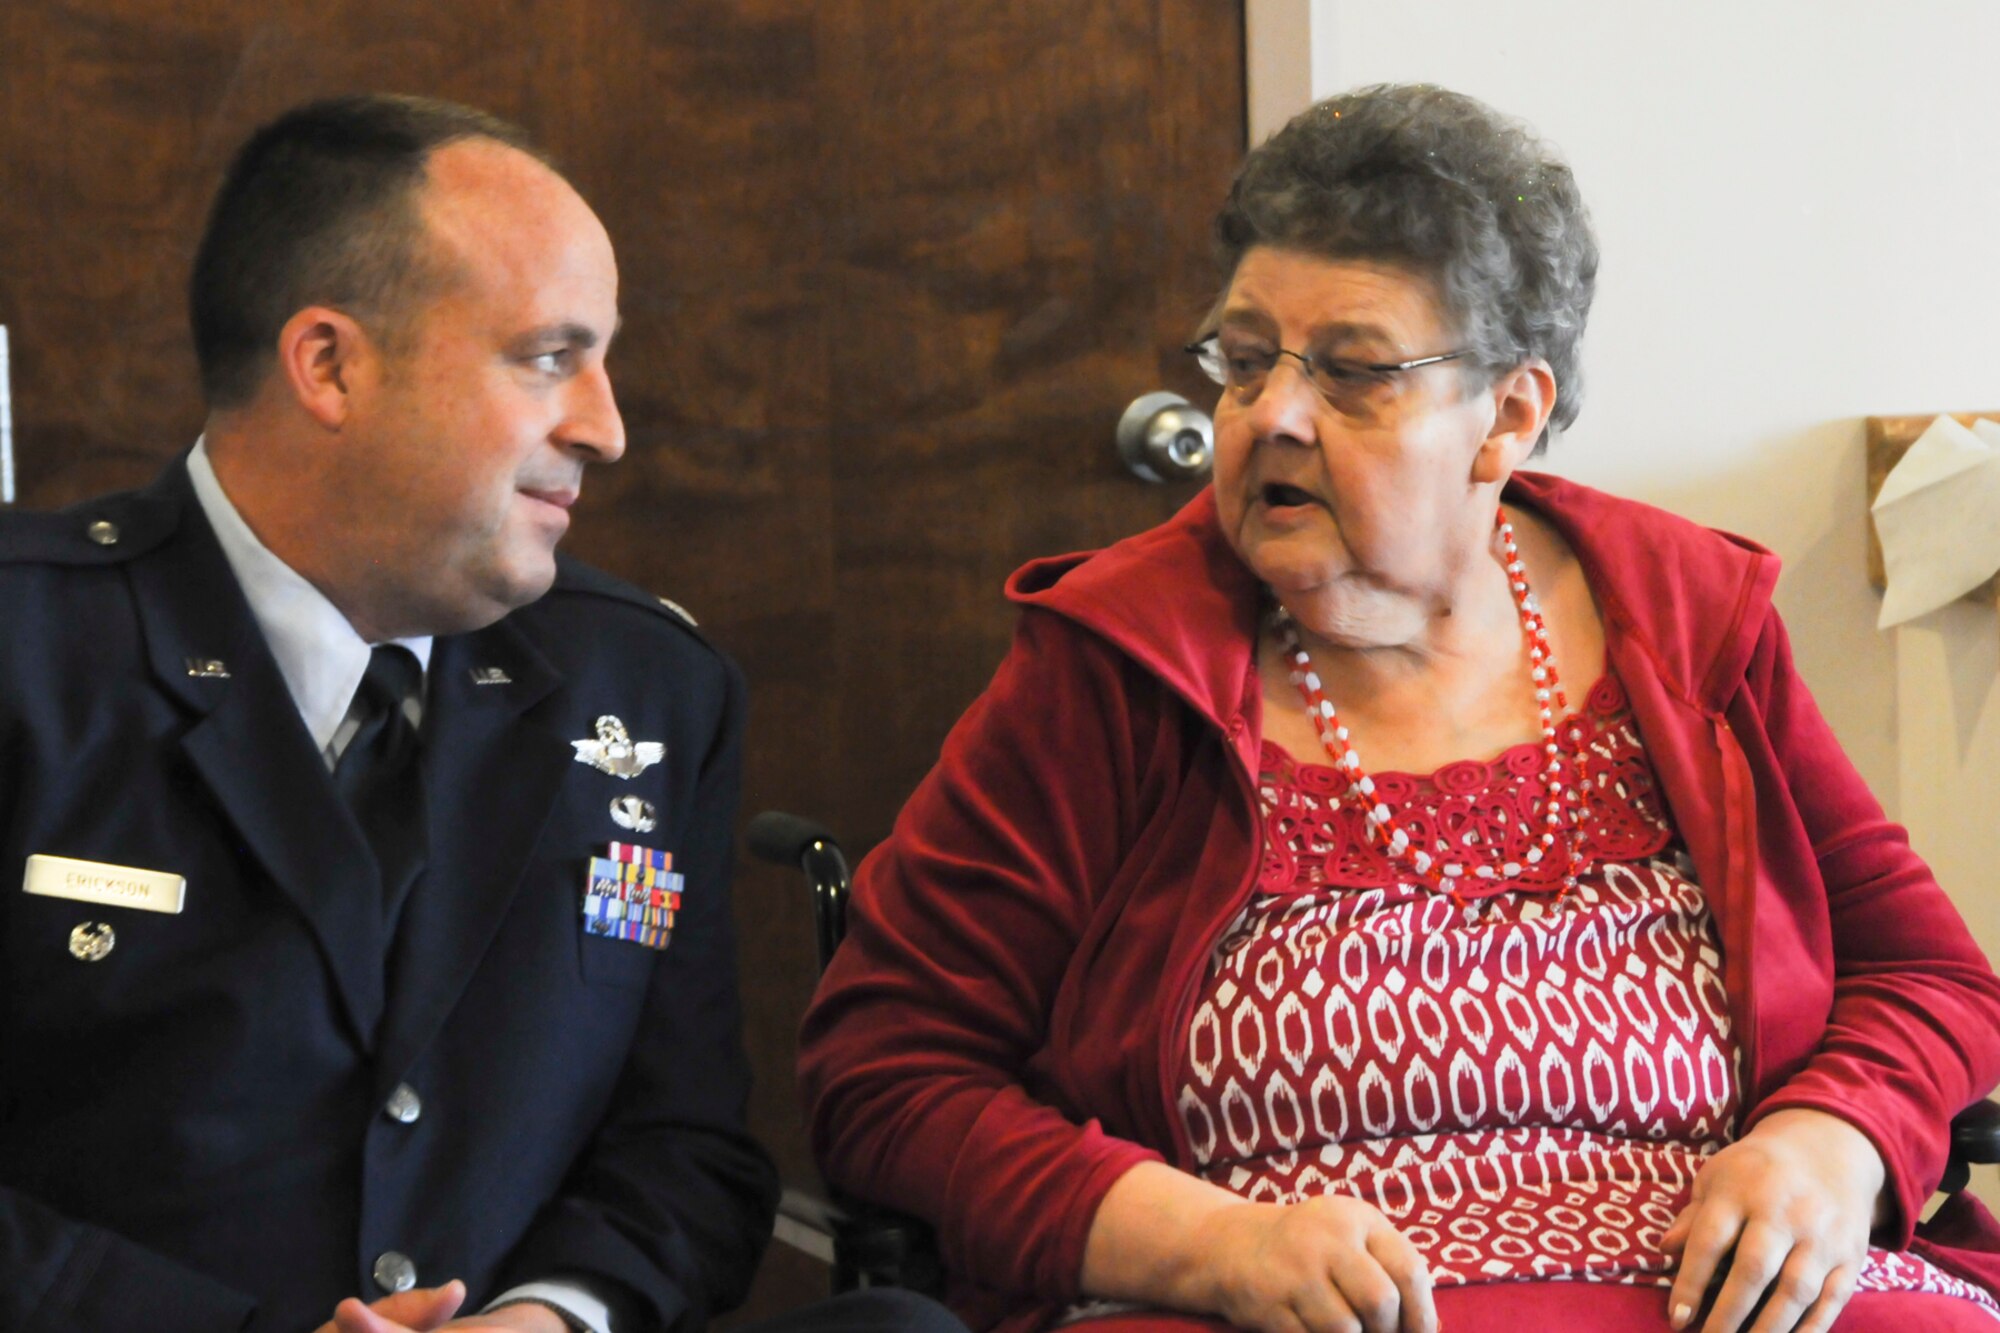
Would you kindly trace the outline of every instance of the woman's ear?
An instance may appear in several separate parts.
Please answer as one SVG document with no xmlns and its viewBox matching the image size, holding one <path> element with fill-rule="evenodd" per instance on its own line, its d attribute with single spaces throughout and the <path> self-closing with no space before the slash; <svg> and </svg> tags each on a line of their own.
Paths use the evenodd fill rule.
<svg viewBox="0 0 2000 1333">
<path fill-rule="evenodd" d="M 362 363 L 374 354 L 374 346 L 354 318 L 325 306 L 309 306 L 295 313 L 280 330 L 277 348 L 277 378 L 301 409 L 327 430 L 339 430 L 352 408 L 351 392 Z"/>
<path fill-rule="evenodd" d="M 1545 360 L 1533 356 L 1500 376 L 1491 387 L 1495 411 L 1492 427 L 1475 456 L 1472 479 L 1476 483 L 1503 482 L 1531 455 L 1544 430 L 1556 401 L 1557 387 L 1553 372 Z"/>
</svg>

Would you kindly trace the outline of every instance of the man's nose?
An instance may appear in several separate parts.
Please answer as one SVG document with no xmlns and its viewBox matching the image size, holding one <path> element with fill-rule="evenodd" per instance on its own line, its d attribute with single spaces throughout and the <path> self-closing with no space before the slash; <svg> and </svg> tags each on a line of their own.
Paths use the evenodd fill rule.
<svg viewBox="0 0 2000 1333">
<path fill-rule="evenodd" d="M 606 367 L 599 364 L 578 375 L 571 381 L 569 409 L 563 424 L 563 443 L 565 447 L 587 455 L 589 461 L 613 463 L 624 453 L 626 445 L 625 430 Z"/>
</svg>

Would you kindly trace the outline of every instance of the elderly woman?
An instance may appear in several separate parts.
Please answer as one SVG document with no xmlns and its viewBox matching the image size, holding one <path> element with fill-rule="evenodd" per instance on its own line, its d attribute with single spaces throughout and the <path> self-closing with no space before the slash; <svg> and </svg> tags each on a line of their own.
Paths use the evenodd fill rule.
<svg viewBox="0 0 2000 1333">
<path fill-rule="evenodd" d="M 1971 1199 L 1914 1230 L 1944 1162 L 1947 1119 L 2000 1077 L 2000 986 L 1930 874 L 1864 788 L 1798 678 L 1771 596 L 1778 561 L 1757 546 L 1520 466 L 1578 412 L 1578 348 L 1595 281 L 1596 251 L 1571 173 L 1525 131 L 1471 99 L 1433 88 L 1382 86 L 1317 104 L 1248 157 L 1218 222 L 1228 285 L 1193 353 L 1218 383 L 1215 484 L 1166 525 L 1096 553 L 1031 563 L 1008 586 L 1022 613 L 1013 649 L 859 878 L 852 927 L 806 1022 L 803 1074 L 816 1148 L 833 1183 L 936 1222 L 959 1308 L 977 1328 L 1213 1321 L 1262 1330 L 1603 1329 L 1994 1329 L 1995 1226 Z"/>
</svg>

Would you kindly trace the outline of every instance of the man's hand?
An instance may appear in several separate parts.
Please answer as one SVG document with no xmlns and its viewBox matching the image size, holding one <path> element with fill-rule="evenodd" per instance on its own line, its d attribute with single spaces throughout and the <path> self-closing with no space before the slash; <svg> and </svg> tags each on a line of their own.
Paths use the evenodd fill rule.
<svg viewBox="0 0 2000 1333">
<path fill-rule="evenodd" d="M 1681 1261 L 1669 1298 L 1670 1321 L 1675 1329 L 1687 1328 L 1726 1261 L 1727 1272 L 1701 1333 L 1788 1333 L 1825 1333 L 1847 1302 L 1863 1265 L 1886 1171 L 1872 1143 L 1855 1126 L 1827 1113 L 1798 1107 L 1772 1113 L 1740 1140 L 1717 1153 L 1697 1174 L 1689 1203 L 1662 1237 L 1662 1248 Z M 1746 1321 L 1761 1300 L 1764 1306 L 1753 1324 Z"/>
<path fill-rule="evenodd" d="M 315 1333 L 441 1333 L 454 1329 L 464 1333 L 567 1333 L 567 1325 L 548 1307 L 530 1302 L 506 1306 L 492 1312 L 453 1319 L 466 1295 L 464 1284 L 455 1280 L 443 1286 L 394 1294 L 368 1305 L 352 1297 L 337 1306 L 333 1319 Z"/>
<path fill-rule="evenodd" d="M 413 1305 L 407 1309 L 411 1319 L 401 1319 L 395 1311 L 385 1311 L 389 1301 L 377 1301 L 371 1306 L 346 1298 L 334 1312 L 334 1319 L 321 1333 L 449 1333 L 454 1329 L 460 1333 L 568 1333 L 568 1326 L 551 1308 L 529 1301 L 501 1307 L 483 1315 L 467 1315 L 462 1319 L 452 1319 L 452 1314 L 466 1297 L 464 1283 L 453 1281 L 425 1295 L 456 1289 L 456 1294 L 437 1319 L 424 1319 L 424 1308 Z M 403 1295 L 420 1295 L 415 1290 Z"/>
<path fill-rule="evenodd" d="M 414 1289 L 386 1296 L 367 1307 L 354 1297 L 340 1303 L 333 1319 L 322 1325 L 314 1333 L 349 1333 L 356 1329 L 413 1330 L 417 1333 L 428 1333 L 452 1318 L 466 1297 L 464 1283 L 454 1280 L 439 1287 Z M 356 1323 L 356 1318 L 376 1319 L 374 1324 Z"/>
</svg>

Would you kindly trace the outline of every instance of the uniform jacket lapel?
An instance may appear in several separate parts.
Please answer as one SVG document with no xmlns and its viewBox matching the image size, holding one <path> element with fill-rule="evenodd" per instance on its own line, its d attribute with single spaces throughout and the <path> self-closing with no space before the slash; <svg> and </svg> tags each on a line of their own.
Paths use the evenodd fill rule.
<svg viewBox="0 0 2000 1333">
<path fill-rule="evenodd" d="M 477 633 L 436 639 L 430 667 L 422 735 L 431 846 L 424 876 L 413 891 L 400 921 L 379 1067 L 385 1093 L 424 1049 L 456 1003 L 508 912 L 575 754 L 554 720 L 562 677 L 520 629 L 505 621 Z"/>
<path fill-rule="evenodd" d="M 180 741 L 192 766 L 278 889 L 304 917 L 336 982 L 342 1004 L 363 1048 L 370 1046 L 384 1007 L 383 941 L 378 874 L 366 841 L 342 805 L 239 586 L 192 492 L 182 461 L 133 502 L 176 509 L 171 536 L 128 566 L 150 665 L 160 687 L 197 716 Z M 223 665 L 198 675 L 193 663 L 213 661 Z"/>
</svg>

